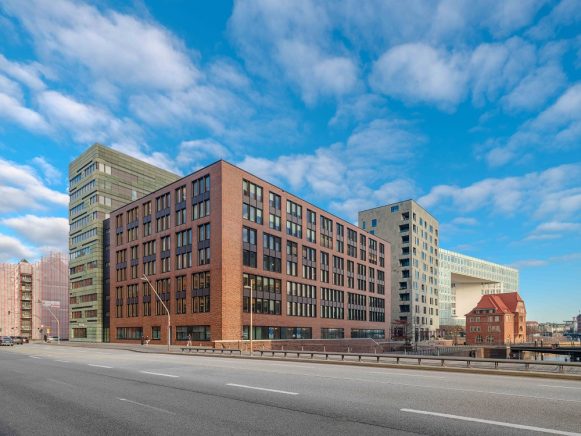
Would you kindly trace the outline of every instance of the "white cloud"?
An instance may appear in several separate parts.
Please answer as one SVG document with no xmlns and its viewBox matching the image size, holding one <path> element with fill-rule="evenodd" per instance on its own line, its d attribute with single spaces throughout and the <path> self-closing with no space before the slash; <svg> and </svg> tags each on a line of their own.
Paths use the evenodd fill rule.
<svg viewBox="0 0 581 436">
<path fill-rule="evenodd" d="M 357 63 L 340 44 L 334 43 L 330 38 L 333 23 L 325 4 L 301 0 L 285 3 L 262 0 L 260 1 L 242 1 L 236 2 L 229 26 L 233 41 L 241 52 L 248 68 L 266 78 L 271 78 L 272 83 L 277 83 L 282 74 L 299 92 L 303 100 L 308 104 L 313 104 L 321 97 L 345 95 L 353 91 L 358 84 L 358 70 Z"/>
<path fill-rule="evenodd" d="M 180 144 L 177 159 L 177 163 L 182 167 L 188 167 L 188 170 L 194 170 L 200 168 L 204 165 L 210 163 L 210 160 L 222 159 L 226 159 L 230 154 L 229 150 L 223 145 L 210 138 L 205 139 L 185 141 Z"/>
<path fill-rule="evenodd" d="M 1 54 L 0 55 L 0 71 L 3 71 L 7 75 L 30 88 L 36 90 L 41 90 L 46 87 L 42 78 L 42 67 L 39 63 L 24 64 L 11 61 Z"/>
<path fill-rule="evenodd" d="M 16 238 L 6 235 L 0 233 L 0 261 L 4 262 L 8 262 L 17 261 L 24 258 L 29 258 L 36 257 L 38 254 L 31 248 L 24 245 L 21 241 Z"/>
<path fill-rule="evenodd" d="M 0 220 L 0 223 L 18 233 L 20 237 L 40 248 L 43 252 L 47 252 L 51 250 L 66 251 L 68 246 L 69 226 L 67 219 L 58 217 L 42 217 L 28 214 L 27 215 L 4 219 Z"/>
<path fill-rule="evenodd" d="M 468 217 L 455 217 L 451 222 L 451 224 L 465 226 L 474 226 L 478 224 L 478 220 L 474 218 Z"/>
<path fill-rule="evenodd" d="M 552 221 L 550 222 L 546 222 L 539 225 L 524 239 L 529 240 L 547 240 L 560 238 L 566 234 L 572 237 L 575 235 L 581 235 L 581 223 Z"/>
<path fill-rule="evenodd" d="M 0 158 L 0 212 L 5 213 L 16 211 L 26 208 L 33 208 L 40 209 L 44 208 L 48 205 L 68 206 L 69 197 L 64 193 L 52 190 L 45 186 L 36 174 L 32 167 L 17 164 Z"/>
<path fill-rule="evenodd" d="M 507 95 L 502 100 L 505 107 L 510 110 L 533 110 L 539 108 L 546 103 L 548 99 L 552 97 L 563 87 L 566 82 L 566 77 L 560 66 L 556 65 L 549 65 L 541 68 L 534 71 L 526 77 Z"/>
<path fill-rule="evenodd" d="M 407 100 L 434 103 L 439 106 L 445 108 L 453 107 L 462 99 L 467 78 L 465 73 L 462 69 L 462 58 L 439 51 L 430 46 L 422 43 L 410 43 L 393 47 L 383 54 L 373 66 L 373 70 L 370 78 L 371 86 L 381 93 Z"/>
<path fill-rule="evenodd" d="M 44 157 L 38 156 L 32 160 L 32 163 L 41 169 L 44 175 L 44 179 L 50 184 L 60 181 L 58 180 L 62 177 L 62 173 L 45 159 Z"/>
<path fill-rule="evenodd" d="M 112 11 L 101 11 L 94 6 L 63 0 L 57 0 L 49 2 L 39 0 L 26 2 L 16 1 L 7 1 L 2 5 L 8 13 L 18 18 L 32 35 L 41 54 L 47 61 L 58 64 L 65 60 L 82 66 L 96 78 L 105 79 L 113 83 L 150 87 L 154 89 L 172 90 L 185 88 L 193 83 L 200 73 L 190 60 L 183 43 L 157 24 Z"/>
<path fill-rule="evenodd" d="M 563 255 L 553 256 L 543 259 L 528 259 L 517 261 L 510 265 L 516 268 L 535 268 L 547 266 L 553 264 L 560 264 L 573 262 L 574 263 L 578 263 L 579 260 L 581 260 L 581 252 L 574 252 Z"/>
<path fill-rule="evenodd" d="M 137 141 L 142 137 L 141 129 L 132 121 L 128 119 L 119 119 L 104 109 L 100 107 L 79 102 L 74 98 L 55 91 L 43 91 L 37 97 L 41 112 L 45 115 L 52 125 L 70 133 L 76 141 L 84 143 L 92 143 L 96 142 L 107 143 L 126 140 Z"/>
<path fill-rule="evenodd" d="M 581 209 L 581 164 L 570 164 L 551 168 L 541 172 L 533 172 L 518 177 L 496 178 L 485 179 L 465 187 L 449 185 L 440 185 L 433 187 L 429 193 L 418 200 L 425 208 L 454 206 L 458 210 L 470 212 L 478 209 L 487 208 L 494 214 L 512 214 L 517 212 L 532 211 L 536 217 L 557 216 L 566 217 L 571 216 Z"/>
<path fill-rule="evenodd" d="M 20 125 L 26 129 L 35 132 L 45 133 L 51 130 L 49 126 L 40 114 L 26 107 L 19 101 L 15 98 L 9 95 L 0 92 L 0 119 L 9 120 Z"/>
<path fill-rule="evenodd" d="M 581 84 L 579 83 L 571 86 L 552 104 L 533 119 L 520 126 L 516 132 L 506 141 L 498 145 L 494 142 L 494 147 L 487 152 L 485 157 L 489 164 L 493 166 L 505 165 L 530 150 L 536 150 L 540 149 L 552 151 L 569 148 L 578 147 L 581 136 Z"/>
</svg>

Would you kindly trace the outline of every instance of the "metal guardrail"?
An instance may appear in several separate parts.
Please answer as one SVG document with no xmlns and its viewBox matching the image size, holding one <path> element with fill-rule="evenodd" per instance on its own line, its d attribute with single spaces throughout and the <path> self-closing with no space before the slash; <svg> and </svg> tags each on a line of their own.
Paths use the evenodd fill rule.
<svg viewBox="0 0 581 436">
<path fill-rule="evenodd" d="M 492 359 L 444 356 L 423 356 L 384 354 L 362 353 L 329 352 L 311 351 L 270 350 L 269 350 L 256 350 L 262 358 L 265 354 L 274 357 L 281 355 L 284 357 L 295 356 L 300 359 L 303 356 L 309 356 L 313 359 L 317 356 L 324 356 L 326 361 L 331 357 L 340 357 L 342 362 L 347 357 L 356 357 L 358 362 L 362 362 L 364 358 L 371 359 L 375 359 L 377 363 L 387 360 L 399 364 L 403 360 L 410 361 L 417 361 L 417 365 L 421 365 L 423 361 L 433 361 L 440 362 L 440 366 L 445 367 L 445 362 L 465 362 L 467 369 L 471 367 L 472 363 L 489 363 L 494 364 L 494 368 L 498 369 L 500 364 L 517 365 L 524 366 L 524 370 L 530 370 L 531 365 L 549 367 L 556 367 L 560 373 L 564 373 L 564 367 L 573 367 L 581 369 L 581 364 L 568 362 L 556 361 L 533 361 L 502 359 Z"/>
<path fill-rule="evenodd" d="M 221 349 L 209 347 L 180 347 L 182 352 L 183 352 L 187 350 L 189 352 L 193 351 L 200 352 L 210 352 L 214 353 L 218 352 L 222 354 L 227 353 L 231 354 L 236 353 L 240 354 L 243 352 L 239 349 Z"/>
</svg>

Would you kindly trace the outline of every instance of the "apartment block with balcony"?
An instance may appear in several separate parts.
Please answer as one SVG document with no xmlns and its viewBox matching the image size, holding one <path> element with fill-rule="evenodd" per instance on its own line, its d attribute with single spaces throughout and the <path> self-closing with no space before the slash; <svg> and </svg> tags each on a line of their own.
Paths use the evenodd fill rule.
<svg viewBox="0 0 581 436">
<path fill-rule="evenodd" d="M 428 340 L 436 335 L 439 327 L 439 292 L 438 275 L 439 221 L 413 200 L 408 200 L 358 212 L 358 222 L 361 228 L 392 243 L 391 262 L 391 283 L 392 313 L 394 336 L 414 341 Z"/>
<path fill-rule="evenodd" d="M 70 226 L 69 239 L 70 285 L 70 341 L 96 342 L 108 341 L 107 313 L 109 296 L 105 292 L 103 284 L 103 222 L 109 215 L 110 211 L 139 198 L 177 179 L 177 175 L 102 145 L 94 144 L 69 164 L 69 222 Z"/>
<path fill-rule="evenodd" d="M 171 342 L 185 343 L 189 337 L 195 342 L 237 341 L 249 338 L 251 309 L 253 313 L 253 338 L 266 340 L 297 339 L 387 338 L 389 334 L 390 318 L 390 244 L 381 239 L 225 161 L 219 161 L 111 212 L 109 233 L 111 342 L 139 341 L 142 336 L 147 336 L 155 343 L 168 343 L 166 306 L 171 314 Z M 141 279 L 146 274 L 159 296 Z"/>
</svg>

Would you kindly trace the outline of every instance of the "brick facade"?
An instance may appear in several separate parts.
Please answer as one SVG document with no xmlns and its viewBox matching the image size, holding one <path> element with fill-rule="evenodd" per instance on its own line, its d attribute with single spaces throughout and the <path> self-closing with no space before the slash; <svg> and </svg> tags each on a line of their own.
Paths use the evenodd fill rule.
<svg viewBox="0 0 581 436">
<path fill-rule="evenodd" d="M 517 292 L 512 293 L 484 295 L 474 309 L 466 315 L 466 345 L 485 344 L 498 345 L 502 344 L 521 343 L 526 342 L 526 311 L 524 302 Z"/>
<path fill-rule="evenodd" d="M 110 322 L 112 342 L 138 341 L 141 334 L 152 339 L 159 334 L 159 343 L 167 343 L 167 315 L 156 315 L 156 296 L 148 297 L 141 278 L 146 270 L 145 261 L 155 261 L 155 270 L 148 270 L 148 279 L 161 291 L 158 280 L 169 279 L 169 303 L 172 325 L 172 343 L 184 343 L 190 333 L 194 342 L 247 339 L 250 316 L 248 311 L 250 290 L 244 287 L 243 274 L 255 275 L 253 286 L 255 339 L 320 339 L 323 329 L 343 329 L 343 337 L 389 335 L 391 282 L 390 271 L 391 248 L 389 243 L 292 195 L 269 183 L 224 161 L 219 161 L 111 213 L 110 238 Z M 296 242 L 296 275 L 287 274 L 287 260 L 295 260 L 287 254 L 287 241 Z M 205 199 L 210 201 L 210 215 L 194 219 L 193 205 Z M 194 312 L 194 297 L 209 294 L 210 312 Z M 183 224 L 177 224 L 178 213 L 184 202 L 176 203 L 177 189 L 185 186 L 185 220 Z M 344 310 L 342 319 L 322 318 L 322 304 Z M 194 274 L 208 271 L 210 275 L 210 289 L 196 288 Z M 178 313 L 178 296 L 184 295 L 177 287 L 179 276 L 185 276 L 185 313 Z M 192 229 L 191 246 L 177 248 L 178 232 Z M 191 248 L 191 266 L 178 270 L 177 255 Z M 341 302 L 322 301 L 323 289 L 344 292 Z M 209 175 L 209 192 L 193 194 L 194 182 Z M 300 219 L 287 212 L 287 199 L 303 209 Z M 199 240 L 199 227 L 210 223 L 210 241 Z M 328 255 L 328 282 L 322 281 L 322 253 Z M 355 250 L 348 254 L 348 230 L 357 234 Z M 210 263 L 199 266 L 199 250 L 210 250 Z M 158 231 L 155 223 L 169 213 L 169 226 Z M 256 230 L 254 244 L 243 241 L 243 228 L 249 229 L 246 235 Z M 145 244 L 155 240 L 155 255 L 144 256 Z M 274 208 L 270 203 L 270 192 L 280 197 L 280 209 Z M 334 257 L 343 264 L 342 273 L 334 276 Z M 243 249 L 253 254 L 246 258 L 246 264 L 252 264 L 251 256 L 255 256 L 256 266 L 244 265 Z M 157 200 L 169 193 L 169 204 L 160 203 L 162 210 L 157 210 Z M 162 262 L 169 252 L 169 270 L 162 273 Z M 343 227 L 342 240 L 343 250 L 339 252 L 338 225 Z M 303 227 L 301 237 L 291 235 L 297 223 Z M 353 263 L 353 279 L 351 284 L 348 276 L 348 261 Z M 151 214 L 146 219 L 144 205 L 151 201 Z M 144 236 L 147 220 L 151 220 L 151 235 Z M 315 214 L 313 224 L 307 224 L 308 211 Z M 169 250 L 162 252 L 165 237 L 169 237 Z M 271 214 L 280 220 L 273 227 L 269 223 Z M 151 316 L 144 315 L 149 297 Z M 288 310 L 303 316 L 287 315 L 287 302 L 292 306 Z M 254 190 L 257 186 L 263 189 L 261 199 Z M 257 209 L 262 211 L 262 222 L 256 219 Z M 316 240 L 307 241 L 307 230 Z M 322 216 L 328 229 L 322 229 Z M 137 260 L 132 260 L 135 250 L 137 246 Z M 270 248 L 263 248 L 265 237 Z M 185 330 L 185 326 L 196 326 L 193 330 Z M 377 321 L 370 321 L 372 312 Z M 307 257 L 303 260 L 303 246 Z"/>
</svg>

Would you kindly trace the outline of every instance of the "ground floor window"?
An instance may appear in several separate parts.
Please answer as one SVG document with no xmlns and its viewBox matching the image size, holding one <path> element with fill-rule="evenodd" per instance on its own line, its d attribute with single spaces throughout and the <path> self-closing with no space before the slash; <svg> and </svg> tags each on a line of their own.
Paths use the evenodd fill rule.
<svg viewBox="0 0 581 436">
<path fill-rule="evenodd" d="M 73 328 L 73 337 L 76 338 L 87 338 L 87 329 L 85 328 Z"/>
<path fill-rule="evenodd" d="M 343 339 L 344 337 L 344 329 L 342 328 L 321 328 L 321 339 Z"/>
<path fill-rule="evenodd" d="M 385 330 L 379 329 L 351 329 L 351 338 L 366 338 L 381 339 L 385 339 Z"/>
<path fill-rule="evenodd" d="M 211 341 L 211 333 L 210 326 L 177 326 L 176 329 L 176 341 L 185 341 L 189 340 L 188 335 L 192 341 Z"/>
<path fill-rule="evenodd" d="M 253 339 L 259 340 L 282 339 L 312 339 L 312 328 L 308 327 L 283 327 L 261 326 L 253 326 Z M 243 340 L 249 340 L 249 326 L 243 326 Z"/>
<path fill-rule="evenodd" d="M 117 327 L 117 339 L 131 340 L 140 339 L 143 335 L 143 331 L 142 327 Z"/>
<path fill-rule="evenodd" d="M 159 326 L 152 326 L 152 330 L 151 339 L 154 340 L 160 340 L 161 338 L 161 327 Z"/>
</svg>

